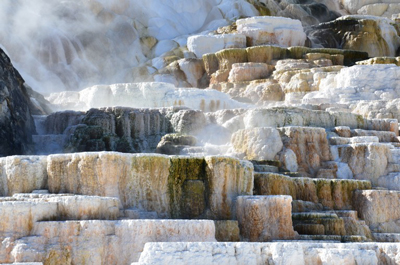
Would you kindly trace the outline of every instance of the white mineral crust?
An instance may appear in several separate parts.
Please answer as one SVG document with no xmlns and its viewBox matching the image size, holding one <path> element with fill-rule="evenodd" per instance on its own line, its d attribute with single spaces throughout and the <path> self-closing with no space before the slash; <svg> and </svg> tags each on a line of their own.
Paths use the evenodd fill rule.
<svg viewBox="0 0 400 265">
<path fill-rule="evenodd" d="M 187 43 L 189 51 L 194 52 L 198 58 L 201 58 L 204 54 L 217 52 L 223 49 L 232 48 L 246 48 L 246 36 L 242 34 L 223 34 L 221 35 L 196 35 L 189 37 Z"/>
<path fill-rule="evenodd" d="M 297 46 L 303 46 L 307 37 L 299 20 L 281 17 L 280 17 L 262 16 L 264 17 L 255 17 L 236 20 L 238 32 L 250 38 L 252 46 L 267 44 L 272 44 L 284 47 Z"/>
<path fill-rule="evenodd" d="M 223 109 L 238 108 L 247 106 L 246 104 L 238 102 L 232 99 L 227 95 L 221 92 L 211 89 L 177 88 L 173 84 L 153 82 L 151 83 L 133 83 L 106 85 L 98 85 L 87 88 L 79 92 L 59 93 L 53 93 L 47 99 L 52 103 L 57 104 L 69 109 L 78 110 L 87 110 L 91 108 L 95 108 L 115 106 L 121 106 L 137 108 L 149 108 L 178 106 L 185 106 L 194 109 L 198 109 L 206 111 L 214 111 L 218 109 Z"/>
</svg>

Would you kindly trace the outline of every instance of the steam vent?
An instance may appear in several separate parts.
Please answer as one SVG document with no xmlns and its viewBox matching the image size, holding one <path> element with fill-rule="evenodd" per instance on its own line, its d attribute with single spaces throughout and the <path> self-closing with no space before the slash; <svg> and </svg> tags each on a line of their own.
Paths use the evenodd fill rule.
<svg viewBox="0 0 400 265">
<path fill-rule="evenodd" d="M 102 0 L 30 1 L 0 0 L 0 264 L 51 265 L 326 265 L 391 265 L 400 264 L 400 0 Z"/>
</svg>

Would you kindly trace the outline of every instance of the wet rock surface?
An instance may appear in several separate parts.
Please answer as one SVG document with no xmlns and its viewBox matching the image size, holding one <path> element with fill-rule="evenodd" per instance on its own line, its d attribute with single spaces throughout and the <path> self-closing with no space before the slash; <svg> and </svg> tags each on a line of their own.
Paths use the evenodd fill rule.
<svg viewBox="0 0 400 265">
<path fill-rule="evenodd" d="M 358 16 L 344 16 L 346 17 L 341 17 L 334 21 L 325 23 L 312 27 L 311 31 L 307 33 L 314 42 L 321 45 L 326 48 L 339 48 L 363 51 L 367 52 L 370 57 L 387 56 L 395 56 L 399 45 L 399 37 L 394 26 L 392 26 L 390 20 L 378 17 Z"/>
<path fill-rule="evenodd" d="M 32 135 L 36 133 L 35 127 L 29 106 L 29 97 L 26 89 L 24 86 L 24 81 L 19 73 L 13 66 L 9 58 L 4 51 L 0 48 L 0 104 L 1 108 L 0 113 L 0 138 L 2 139 L 0 143 L 0 156 L 7 156 L 19 154 L 26 154 L 33 153 Z"/>
</svg>

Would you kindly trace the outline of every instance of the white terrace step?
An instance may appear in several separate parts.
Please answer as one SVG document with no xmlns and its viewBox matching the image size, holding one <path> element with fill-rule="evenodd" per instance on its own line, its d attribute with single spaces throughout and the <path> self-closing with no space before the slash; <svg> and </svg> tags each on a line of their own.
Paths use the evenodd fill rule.
<svg viewBox="0 0 400 265">
<path fill-rule="evenodd" d="M 45 260 L 50 264 L 129 264 L 138 261 L 145 244 L 149 242 L 216 242 L 215 235 L 215 228 L 213 220 L 159 220 L 116 220 L 112 221 L 106 220 L 68 221 L 58 222 L 56 221 L 36 222 L 32 230 L 33 236 L 24 236 L 18 239 L 18 259 L 26 261 L 31 259 L 33 252 L 35 256 L 35 260 Z M 49 261 L 49 252 L 62 253 L 66 246 L 68 246 L 68 253 L 70 253 L 71 261 L 67 263 L 60 261 L 61 255 L 56 255 Z"/>
<path fill-rule="evenodd" d="M 351 135 L 354 136 L 360 137 L 367 136 L 375 136 L 379 138 L 379 142 L 397 142 L 399 141 L 395 133 L 391 131 L 383 131 L 369 130 L 355 129 L 351 131 Z"/>
<path fill-rule="evenodd" d="M 343 145 L 361 143 L 377 143 L 379 142 L 379 138 L 376 136 L 360 136 L 356 137 L 352 137 L 350 138 L 344 137 L 333 137 L 329 138 L 329 144 L 332 145 Z"/>
<path fill-rule="evenodd" d="M 400 172 L 392 172 L 387 175 L 386 175 L 379 177 L 378 182 L 378 184 L 379 186 L 384 188 L 385 189 L 396 190 L 400 190 Z M 377 189 L 379 188 L 374 188 Z"/>
<path fill-rule="evenodd" d="M 8 213 L 4 209 L 13 210 L 12 206 L 18 207 L 18 202 L 28 204 L 30 207 L 31 211 L 39 211 L 44 208 L 47 208 L 47 213 L 51 218 L 41 218 L 42 221 L 47 219 L 51 220 L 55 218 L 61 220 L 90 220 L 94 219 L 107 220 L 116 220 L 119 216 L 119 209 L 120 203 L 119 199 L 114 197 L 81 195 L 65 194 L 46 194 L 44 190 L 43 191 L 29 194 L 25 193 L 14 194 L 11 198 L 16 199 L 15 203 L 11 202 L 6 205 L 6 203 L 2 203 L 4 213 Z M 29 211 L 25 214 L 29 217 Z M 23 218 L 24 216 L 22 215 L 17 218 Z"/>
<path fill-rule="evenodd" d="M 214 243 L 203 242 L 199 243 L 184 243 L 180 242 L 176 243 L 147 243 L 144 248 L 138 263 L 131 264 L 139 265 L 150 264 L 166 265 L 175 264 L 211 264 L 215 265 L 222 264 L 329 264 L 379 264 L 386 262 L 385 264 L 398 264 L 398 246 L 394 243 L 360 243 L 348 244 L 324 242 L 298 240 L 289 242 L 285 241 L 278 242 L 258 243 L 257 244 L 246 242 Z"/>
</svg>

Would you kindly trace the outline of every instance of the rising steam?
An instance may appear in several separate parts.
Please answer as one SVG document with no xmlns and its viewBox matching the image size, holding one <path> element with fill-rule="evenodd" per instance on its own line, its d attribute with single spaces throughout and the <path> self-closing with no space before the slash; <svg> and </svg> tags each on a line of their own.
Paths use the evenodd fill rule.
<svg viewBox="0 0 400 265">
<path fill-rule="evenodd" d="M 44 94 L 69 90 L 79 90 L 92 85 L 142 81 L 138 73 L 145 75 L 158 70 L 153 67 L 151 59 L 162 54 L 166 44 L 177 47 L 186 45 L 187 35 L 207 29 L 212 29 L 228 23 L 227 19 L 244 14 L 254 15 L 254 11 L 249 3 L 244 1 L 218 0 L 161 1 L 157 0 L 142 1 L 136 0 L 71 0 L 67 1 L 49 0 L 1 0 L 0 5 L 0 45 L 6 49 L 14 64 L 31 87 Z M 230 2 L 244 2 L 234 5 Z"/>
</svg>

